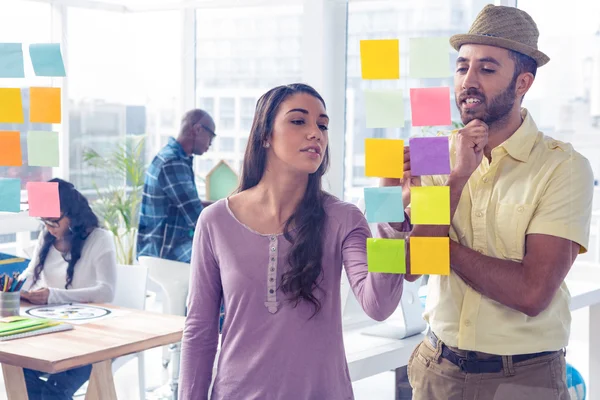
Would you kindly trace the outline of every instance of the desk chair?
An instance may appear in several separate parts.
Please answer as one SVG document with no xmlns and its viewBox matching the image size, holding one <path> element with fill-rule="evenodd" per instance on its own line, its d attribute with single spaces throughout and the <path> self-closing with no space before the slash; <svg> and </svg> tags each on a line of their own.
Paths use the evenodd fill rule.
<svg viewBox="0 0 600 400">
<path fill-rule="evenodd" d="M 114 298 L 111 304 L 121 307 L 140 310 L 144 310 L 146 301 L 146 291 L 148 275 L 148 267 L 137 265 L 117 265 L 117 270 L 115 294 Z M 145 361 L 143 352 L 139 352 L 114 359 L 112 363 L 112 372 L 114 374 L 123 366 L 133 359 L 137 357 L 138 367 L 138 378 L 139 396 L 140 400 L 145 400 Z M 85 394 L 88 382 L 74 395 L 77 397 Z"/>
<path fill-rule="evenodd" d="M 140 256 L 138 259 L 140 265 L 147 267 L 149 272 L 149 278 L 156 284 L 161 287 L 163 295 L 163 312 L 167 314 L 174 315 L 185 316 L 190 274 L 190 264 L 164 259 L 154 257 Z M 171 387 L 174 399 L 176 400 L 177 394 L 180 363 L 180 344 L 170 346 L 171 357 L 170 362 L 172 366 L 171 373 Z"/>
</svg>

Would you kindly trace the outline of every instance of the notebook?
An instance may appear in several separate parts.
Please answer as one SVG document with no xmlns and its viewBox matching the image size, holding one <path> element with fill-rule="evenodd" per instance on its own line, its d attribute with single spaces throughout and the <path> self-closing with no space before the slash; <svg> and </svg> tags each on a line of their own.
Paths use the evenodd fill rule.
<svg viewBox="0 0 600 400">
<path fill-rule="evenodd" d="M 72 325 L 54 321 L 42 319 L 36 319 L 18 316 L 0 318 L 0 341 L 8 340 L 31 336 L 73 329 Z"/>
</svg>

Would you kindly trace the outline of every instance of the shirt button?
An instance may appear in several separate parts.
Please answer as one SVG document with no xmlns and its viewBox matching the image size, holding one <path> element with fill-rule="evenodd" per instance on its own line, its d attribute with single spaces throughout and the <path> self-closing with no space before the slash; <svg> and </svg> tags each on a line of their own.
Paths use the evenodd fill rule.
<svg viewBox="0 0 600 400">
<path fill-rule="evenodd" d="M 271 250 L 272 251 L 274 252 L 276 249 L 275 247 L 272 247 Z"/>
<path fill-rule="evenodd" d="M 483 250 L 480 249 L 476 251 L 479 253 L 482 254 L 484 253 Z"/>
<path fill-rule="evenodd" d="M 521 213 L 524 211 L 524 207 L 523 206 L 519 206 L 517 209 L 518 212 Z"/>
<path fill-rule="evenodd" d="M 275 260 L 274 256 L 273 258 L 272 256 L 271 261 L 274 262 Z"/>
<path fill-rule="evenodd" d="M 270 269 L 272 273 L 273 272 L 276 270 L 273 268 Z"/>
<path fill-rule="evenodd" d="M 483 213 L 481 212 L 477 212 L 476 215 L 478 217 L 482 217 L 483 215 Z"/>
<path fill-rule="evenodd" d="M 271 237 L 271 241 L 275 241 L 276 238 L 273 236 Z"/>
<path fill-rule="evenodd" d="M 487 183 L 489 179 L 486 177 L 485 177 L 482 179 L 484 183 Z"/>
<path fill-rule="evenodd" d="M 471 321 L 467 319 L 466 321 L 465 319 L 464 325 L 468 327 L 472 326 L 471 325 Z"/>
<path fill-rule="evenodd" d="M 270 278 L 269 281 L 272 282 L 274 281 L 274 278 Z"/>
<path fill-rule="evenodd" d="M 270 288 L 269 293 L 273 294 L 275 292 L 273 291 L 275 290 L 271 289 Z"/>
</svg>

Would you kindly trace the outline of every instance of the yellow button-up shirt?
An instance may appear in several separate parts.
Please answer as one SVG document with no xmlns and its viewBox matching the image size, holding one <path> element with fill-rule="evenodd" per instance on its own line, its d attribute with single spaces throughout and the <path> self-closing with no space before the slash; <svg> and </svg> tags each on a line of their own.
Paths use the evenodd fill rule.
<svg viewBox="0 0 600 400">
<path fill-rule="evenodd" d="M 529 234 L 547 234 L 578 242 L 582 253 L 586 251 L 588 244 L 592 205 L 593 185 L 593 174 L 588 161 L 569 145 L 541 134 L 526 109 L 522 109 L 523 124 L 511 137 L 493 150 L 491 164 L 485 156 L 478 169 L 473 173 L 464 189 L 450 228 L 450 238 L 487 256 L 521 262 L 525 252 L 525 236 Z M 449 276 L 432 275 L 429 279 L 429 289 L 424 316 L 434 333 L 449 346 L 501 355 L 510 355 L 558 350 L 567 346 L 571 319 L 569 307 L 570 294 L 564 281 L 548 308 L 534 318 L 483 296 L 468 285 L 452 270 Z M 423 186 L 440 186 L 446 184 L 447 176 L 429 176 L 422 179 Z M 450 135 L 451 165 L 455 160 L 455 135 Z"/>
</svg>

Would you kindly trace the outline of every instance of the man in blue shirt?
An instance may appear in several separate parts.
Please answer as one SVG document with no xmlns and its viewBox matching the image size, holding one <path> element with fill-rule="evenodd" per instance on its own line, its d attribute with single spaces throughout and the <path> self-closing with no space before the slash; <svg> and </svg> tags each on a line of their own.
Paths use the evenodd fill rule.
<svg viewBox="0 0 600 400">
<path fill-rule="evenodd" d="M 137 256 L 151 256 L 189 263 L 191 259 L 191 251 L 194 230 L 203 205 L 198 195 L 193 172 L 193 156 L 205 153 L 209 148 L 215 135 L 215 123 L 207 112 L 195 108 L 184 115 L 178 139 L 169 138 L 169 142 L 155 157 L 147 170 L 140 213 L 140 218 L 137 242 Z"/>
</svg>

